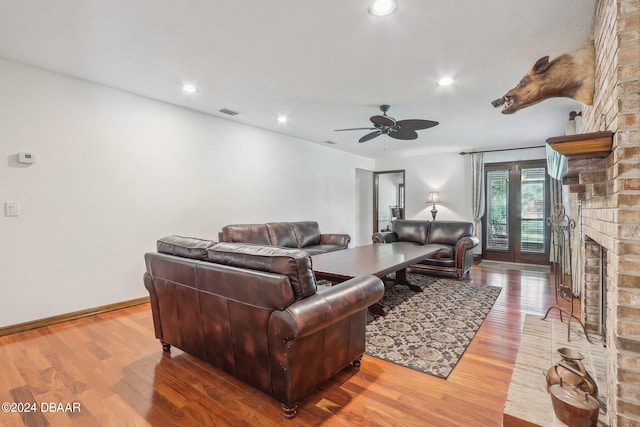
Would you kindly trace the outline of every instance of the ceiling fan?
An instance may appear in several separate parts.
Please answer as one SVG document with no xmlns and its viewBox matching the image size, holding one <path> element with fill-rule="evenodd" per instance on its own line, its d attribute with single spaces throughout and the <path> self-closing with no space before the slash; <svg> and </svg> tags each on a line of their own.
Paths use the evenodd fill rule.
<svg viewBox="0 0 640 427">
<path fill-rule="evenodd" d="M 393 138 L 403 140 L 410 140 L 417 139 L 418 135 L 416 130 L 426 129 L 438 125 L 439 122 L 429 120 L 415 119 L 410 119 L 397 121 L 386 114 L 390 107 L 389 105 L 382 105 L 379 107 L 383 114 L 371 116 L 370 119 L 374 127 L 369 127 L 342 129 L 338 129 L 334 131 L 369 130 L 373 130 L 373 132 L 367 134 L 358 140 L 360 143 L 368 141 L 380 135 L 387 135 Z"/>
</svg>

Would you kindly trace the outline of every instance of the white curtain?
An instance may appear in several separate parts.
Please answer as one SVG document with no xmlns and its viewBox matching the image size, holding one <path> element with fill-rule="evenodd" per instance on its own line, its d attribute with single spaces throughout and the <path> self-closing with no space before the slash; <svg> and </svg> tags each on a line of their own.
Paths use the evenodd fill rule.
<svg viewBox="0 0 640 427">
<path fill-rule="evenodd" d="M 556 215 L 558 207 L 563 206 L 562 193 L 562 177 L 566 175 L 567 167 L 566 157 L 552 149 L 550 145 L 546 143 L 547 171 L 549 177 L 551 210 L 550 215 Z M 562 262 L 564 265 L 560 266 L 556 265 L 556 268 L 560 268 L 564 274 L 571 274 L 571 265 L 567 265 L 562 261 L 571 260 L 571 252 L 563 254 L 556 253 L 556 249 L 563 248 L 568 252 L 570 242 L 565 242 L 561 234 L 555 233 L 552 228 L 552 243 L 550 246 L 549 260 L 554 263 Z M 564 242 L 555 241 L 559 239 Z"/>
<path fill-rule="evenodd" d="M 575 295 L 579 295 L 581 291 L 581 283 L 583 271 L 583 267 L 581 225 L 581 214 L 579 202 L 575 203 L 571 203 L 569 193 L 563 194 L 562 178 L 567 174 L 567 158 L 554 150 L 547 144 L 546 149 L 548 175 L 550 176 L 550 192 L 552 211 L 555 211 L 556 206 L 563 205 L 568 216 L 573 219 L 578 226 L 571 233 L 570 242 L 566 242 L 565 250 L 571 249 L 569 253 L 565 253 L 564 259 L 568 261 L 567 265 L 562 266 L 564 273 L 571 275 L 572 286 L 572 290 Z M 581 133 L 582 123 L 582 116 L 572 112 L 566 125 L 565 134 L 570 135 Z M 550 251 L 550 261 L 555 262 L 558 260 L 552 244 Z"/>
<path fill-rule="evenodd" d="M 483 157 L 483 153 L 471 153 L 472 171 L 472 204 L 474 211 L 475 232 L 477 237 L 481 237 L 481 219 L 485 212 L 484 166 Z"/>
<path fill-rule="evenodd" d="M 550 178 L 550 188 L 551 206 L 554 207 L 559 204 L 563 204 L 562 195 L 562 179 L 567 173 L 567 158 L 551 148 L 550 144 L 546 144 L 547 172 Z"/>
</svg>

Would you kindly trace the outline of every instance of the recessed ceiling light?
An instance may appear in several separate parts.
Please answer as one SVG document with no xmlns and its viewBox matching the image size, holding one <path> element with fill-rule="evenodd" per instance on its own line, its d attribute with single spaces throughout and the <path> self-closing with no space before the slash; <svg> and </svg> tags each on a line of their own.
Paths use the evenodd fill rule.
<svg viewBox="0 0 640 427">
<path fill-rule="evenodd" d="M 392 13 L 396 10 L 397 6 L 397 0 L 375 0 L 370 3 L 369 9 L 369 13 L 376 16 L 384 16 L 388 15 Z"/>
<path fill-rule="evenodd" d="M 192 84 L 183 84 L 182 89 L 185 93 L 189 93 L 192 94 L 198 92 L 198 87 Z"/>
<path fill-rule="evenodd" d="M 281 115 L 277 117 L 277 121 L 280 123 L 286 123 L 287 121 L 287 117 L 283 115 Z"/>
<path fill-rule="evenodd" d="M 451 77 L 446 76 L 448 77 L 443 77 L 438 81 L 438 85 L 445 86 L 446 86 L 450 85 L 454 83 L 454 79 Z"/>
</svg>

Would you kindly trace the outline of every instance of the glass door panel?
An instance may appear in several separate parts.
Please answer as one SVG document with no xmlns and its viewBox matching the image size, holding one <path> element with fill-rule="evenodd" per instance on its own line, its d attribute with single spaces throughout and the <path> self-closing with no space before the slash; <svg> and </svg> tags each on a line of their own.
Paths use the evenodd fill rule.
<svg viewBox="0 0 640 427">
<path fill-rule="evenodd" d="M 511 262 L 542 264 L 548 264 L 549 241 L 546 220 L 549 210 L 547 175 L 545 161 L 524 161 L 485 165 L 486 199 L 486 211 L 483 220 L 484 237 L 483 242 L 483 258 Z"/>
<path fill-rule="evenodd" d="M 521 215 L 520 252 L 540 254 L 545 252 L 545 184 L 546 172 L 545 168 L 526 168 L 521 170 Z"/>
<path fill-rule="evenodd" d="M 509 251 L 509 230 L 508 226 L 509 212 L 509 170 L 496 170 L 487 172 L 487 180 L 488 196 L 486 206 L 489 218 L 487 238 L 486 245 L 487 249 L 501 251 Z"/>
</svg>

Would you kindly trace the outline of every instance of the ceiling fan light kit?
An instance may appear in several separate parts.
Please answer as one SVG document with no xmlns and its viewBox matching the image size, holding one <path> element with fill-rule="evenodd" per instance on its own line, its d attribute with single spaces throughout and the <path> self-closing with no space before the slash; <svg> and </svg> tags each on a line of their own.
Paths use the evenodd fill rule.
<svg viewBox="0 0 640 427">
<path fill-rule="evenodd" d="M 380 108 L 382 115 L 376 115 L 369 117 L 374 127 L 358 128 L 338 129 L 334 131 L 369 130 L 373 131 L 358 139 L 360 143 L 368 141 L 380 135 L 387 135 L 392 138 L 402 140 L 415 140 L 418 136 L 416 130 L 421 130 L 436 126 L 439 122 L 429 120 L 417 119 L 409 119 L 397 121 L 386 114 L 390 107 L 389 105 L 381 105 Z"/>
</svg>

